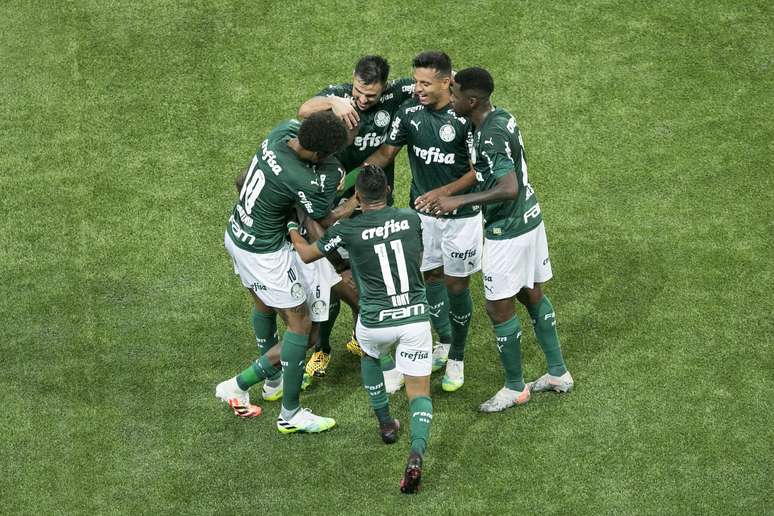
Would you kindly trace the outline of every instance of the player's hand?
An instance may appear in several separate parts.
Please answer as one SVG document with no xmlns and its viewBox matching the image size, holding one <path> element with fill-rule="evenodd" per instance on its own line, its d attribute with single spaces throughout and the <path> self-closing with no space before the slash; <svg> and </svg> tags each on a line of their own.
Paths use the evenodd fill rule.
<svg viewBox="0 0 774 516">
<path fill-rule="evenodd" d="M 338 97 L 330 97 L 331 104 L 333 113 L 343 120 L 348 129 L 351 130 L 357 127 L 359 123 L 359 115 L 351 99 L 349 99 Z"/>
<path fill-rule="evenodd" d="M 416 198 L 414 203 L 415 209 L 424 213 L 433 214 L 432 208 L 438 199 L 446 194 L 444 187 L 440 187 L 423 194 Z"/>
<path fill-rule="evenodd" d="M 429 209 L 429 213 L 435 216 L 441 216 L 453 212 L 461 207 L 461 203 L 453 196 L 442 196 L 437 198 Z"/>
</svg>

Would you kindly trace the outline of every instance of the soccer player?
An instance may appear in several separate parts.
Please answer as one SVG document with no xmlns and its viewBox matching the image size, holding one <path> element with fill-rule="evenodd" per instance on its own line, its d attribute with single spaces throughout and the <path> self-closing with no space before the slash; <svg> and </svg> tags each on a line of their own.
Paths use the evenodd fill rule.
<svg viewBox="0 0 774 516">
<path fill-rule="evenodd" d="M 440 341 L 433 351 L 433 370 L 440 369 L 446 362 L 446 370 L 441 387 L 451 393 L 464 384 L 464 350 L 472 312 L 472 300 L 469 288 L 469 277 L 480 269 L 483 234 L 481 213 L 478 206 L 468 205 L 438 217 L 424 214 L 427 205 L 439 196 L 469 191 L 476 183 L 475 173 L 470 168 L 467 141 L 471 131 L 470 121 L 455 114 L 450 105 L 451 60 L 444 52 L 431 51 L 418 54 L 413 61 L 416 97 L 402 105 L 395 118 L 386 142 L 366 162 L 380 166 L 392 162 L 402 147 L 407 146 L 412 177 L 409 205 L 418 211 L 423 224 L 424 252 L 421 269 L 424 274 L 432 322 Z"/>
<path fill-rule="evenodd" d="M 352 194 L 351 188 L 359 166 L 384 141 L 398 107 L 413 95 L 414 85 L 413 77 L 388 81 L 390 67 L 386 59 L 377 55 L 367 55 L 358 60 L 354 69 L 351 83 L 333 84 L 328 86 L 302 104 L 297 115 L 303 118 L 322 110 L 331 110 L 347 124 L 348 128 L 357 130 L 354 141 L 337 155 L 348 175 L 341 196 L 349 198 Z M 335 295 L 331 298 L 329 319 L 320 325 L 319 339 L 306 366 L 306 374 L 320 377 L 325 375 L 331 359 L 331 349 L 329 338 L 340 309 L 339 301 Z M 399 376 L 390 357 L 385 357 L 385 369 L 388 392 L 396 392 L 402 385 L 402 380 Z M 392 191 L 394 184 L 394 167 L 391 163 L 384 168 L 390 188 L 388 204 L 392 204 Z M 347 349 L 359 355 L 360 349 L 354 340 L 347 343 Z"/>
<path fill-rule="evenodd" d="M 254 156 L 250 165 L 238 182 L 242 186 L 225 234 L 225 246 L 232 258 L 236 272 L 254 300 L 254 327 L 257 339 L 262 338 L 268 345 L 273 343 L 276 330 L 274 312 L 279 313 L 287 325 L 282 344 L 275 344 L 242 373 L 219 384 L 216 388 L 216 396 L 233 408 L 236 416 L 253 417 L 260 414 L 260 408 L 250 404 L 248 389 L 262 380 L 276 376 L 281 362 L 283 388 L 281 412 L 277 420 L 277 429 L 283 433 L 324 431 L 336 425 L 334 419 L 318 416 L 300 407 L 299 394 L 301 387 L 305 354 L 312 321 L 309 313 L 322 312 L 318 294 L 324 294 L 340 279 L 326 262 L 320 262 L 320 268 L 311 275 L 298 266 L 292 247 L 285 238 L 287 217 L 299 206 L 312 218 L 327 226 L 352 213 L 356 201 L 352 199 L 332 211 L 332 197 L 344 174 L 339 163 L 332 155 L 347 143 L 347 126 L 335 115 L 330 111 L 317 113 L 301 123 L 295 120 L 282 122 L 271 131 Z"/>
<path fill-rule="evenodd" d="M 316 261 L 335 249 L 343 247 L 348 250 L 354 277 L 358 287 L 360 308 L 356 329 L 357 339 L 364 353 L 361 364 L 363 383 L 378 420 L 382 439 L 386 444 L 395 443 L 400 425 L 390 414 L 379 358 L 389 352 L 393 344 L 397 343 L 396 356 L 397 368 L 404 375 L 411 416 L 411 451 L 400 487 L 403 493 L 415 493 L 421 481 L 422 459 L 426 449 L 432 420 L 432 404 L 429 391 L 431 366 L 432 338 L 427 301 L 420 268 L 422 249 L 421 222 L 415 211 L 390 207 L 387 203 L 388 185 L 384 172 L 376 166 L 365 166 L 357 177 L 355 191 L 363 212 L 360 216 L 341 221 L 329 228 L 321 238 L 312 244 L 307 243 L 290 222 L 289 229 L 294 247 L 305 262 Z"/>
<path fill-rule="evenodd" d="M 542 291 L 542 284 L 552 277 L 545 230 L 539 205 L 534 191 L 528 181 L 527 168 L 521 134 L 514 117 L 504 109 L 494 107 L 489 99 L 495 87 L 491 75 L 483 68 L 469 68 L 457 72 L 452 90 L 452 104 L 457 114 L 470 117 L 475 127 L 471 155 L 481 187 L 480 192 L 454 196 L 441 196 L 431 203 L 429 209 L 435 213 L 452 212 L 470 204 L 483 204 L 486 234 L 483 257 L 483 272 L 487 312 L 494 326 L 497 347 L 506 376 L 505 386 L 479 407 L 482 412 L 495 412 L 529 401 L 531 392 L 549 391 L 568 392 L 573 388 L 573 379 L 565 365 L 555 324 L 555 311 L 549 299 Z M 548 363 L 548 373 L 528 385 L 523 382 L 520 345 L 521 327 L 515 311 L 514 297 L 526 307 L 531 317 L 537 339 Z"/>
</svg>

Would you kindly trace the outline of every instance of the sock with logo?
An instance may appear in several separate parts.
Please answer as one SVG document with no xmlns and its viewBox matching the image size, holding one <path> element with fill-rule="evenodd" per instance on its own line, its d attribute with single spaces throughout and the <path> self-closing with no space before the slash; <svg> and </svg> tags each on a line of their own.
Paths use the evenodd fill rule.
<svg viewBox="0 0 774 516">
<path fill-rule="evenodd" d="M 540 302 L 535 305 L 528 305 L 527 308 L 532 319 L 536 336 L 542 350 L 546 358 L 550 375 L 555 376 L 562 376 L 567 370 L 563 358 L 556 326 L 555 311 L 548 297 L 544 295 Z"/>
<path fill-rule="evenodd" d="M 496 339 L 496 343 L 502 364 L 504 368 L 506 379 L 505 386 L 512 390 L 523 391 L 525 387 L 522 370 L 520 346 L 521 326 L 518 318 L 514 315 L 509 321 L 494 325 Z"/>
<path fill-rule="evenodd" d="M 294 333 L 290 331 L 285 331 L 280 355 L 282 367 L 283 387 L 282 408 L 289 412 L 295 412 L 300 405 L 299 398 L 303 376 L 306 351 L 308 336 Z"/>
<path fill-rule="evenodd" d="M 458 294 L 449 293 L 449 316 L 451 327 L 451 344 L 448 356 L 448 359 L 462 361 L 464 357 L 464 350 L 469 328 L 471 317 L 473 304 L 470 290 L 467 288 Z"/>
<path fill-rule="evenodd" d="M 267 378 L 280 374 L 280 369 L 274 365 L 270 363 L 266 355 L 263 355 L 248 368 L 239 374 L 236 378 L 237 385 L 244 391 L 248 390 L 252 386 Z"/>
<path fill-rule="evenodd" d="M 424 455 L 427 447 L 433 415 L 432 400 L 427 396 L 419 396 L 410 400 L 409 409 L 411 415 L 410 434 L 411 451 Z"/>
<path fill-rule="evenodd" d="M 426 293 L 429 307 L 431 323 L 437 334 L 440 342 L 445 343 L 451 343 L 451 325 L 449 319 L 449 298 L 447 289 L 444 282 L 432 282 L 426 284 Z"/>
<path fill-rule="evenodd" d="M 395 367 L 395 361 L 390 353 L 387 353 L 379 359 L 381 366 L 382 371 L 385 372 L 393 370 Z"/>
<path fill-rule="evenodd" d="M 267 313 L 259 311 L 253 305 L 252 314 L 252 323 L 257 345 L 262 355 L 264 354 L 278 342 L 276 318 L 276 312 Z M 277 382 L 281 374 L 281 370 L 277 367 L 277 372 L 273 375 L 266 378 L 271 382 Z"/>
<path fill-rule="evenodd" d="M 379 359 L 366 355 L 361 358 L 361 374 L 364 388 L 368 394 L 370 403 L 378 420 L 380 425 L 386 425 L 392 422 L 392 418 L 389 411 L 389 403 L 387 394 L 385 389 L 384 378 Z"/>
<path fill-rule="evenodd" d="M 318 339 L 315 347 L 315 351 L 322 351 L 327 354 L 331 353 L 330 337 L 336 320 L 340 311 L 340 302 L 338 298 L 334 298 L 332 293 L 329 308 L 329 315 L 328 320 L 320 323 L 319 330 Z"/>
</svg>

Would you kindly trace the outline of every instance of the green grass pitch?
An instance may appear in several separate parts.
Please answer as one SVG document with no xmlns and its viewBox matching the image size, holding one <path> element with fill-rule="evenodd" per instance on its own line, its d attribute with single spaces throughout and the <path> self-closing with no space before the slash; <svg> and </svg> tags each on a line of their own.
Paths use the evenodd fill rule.
<svg viewBox="0 0 774 516">
<path fill-rule="evenodd" d="M 764 0 L 575 2 L 506 1 L 438 2 L 202 2 L 84 0 L 51 2 L 7 0 L 0 7 L 0 513 L 5 514 L 313 514 L 772 514 L 774 510 L 774 295 L 774 8 Z M 478 414 L 475 407 L 501 387 L 502 374 L 483 304 L 480 276 L 474 280 L 474 318 L 466 359 L 466 385 L 452 396 L 441 392 L 439 375 L 432 382 L 435 413 L 422 493 L 410 498 L 397 493 L 407 450 L 407 434 L 394 447 L 381 444 L 360 380 L 357 361 L 342 350 L 349 322 L 344 316 L 334 335 L 334 359 L 329 376 L 304 394 L 301 402 L 338 420 L 337 428 L 321 436 L 281 436 L 273 427 L 278 405 L 264 404 L 266 415 L 251 421 L 236 420 L 212 395 L 216 384 L 254 359 L 248 298 L 232 273 L 222 239 L 234 197 L 233 178 L 248 162 L 264 134 L 325 84 L 347 80 L 357 56 L 377 52 L 389 58 L 395 78 L 409 74 L 412 55 L 427 48 L 445 49 L 458 68 L 477 65 L 491 69 L 497 83 L 493 101 L 515 113 L 523 130 L 531 177 L 544 211 L 555 276 L 546 289 L 556 306 L 560 336 L 577 389 L 567 396 L 539 395 L 524 407 L 493 415 Z M 524 367 L 528 380 L 543 373 L 545 365 L 529 324 L 525 324 Z M 398 201 L 407 202 L 405 151 L 399 158 Z M 404 392 L 392 397 L 392 412 L 406 422 Z"/>
</svg>

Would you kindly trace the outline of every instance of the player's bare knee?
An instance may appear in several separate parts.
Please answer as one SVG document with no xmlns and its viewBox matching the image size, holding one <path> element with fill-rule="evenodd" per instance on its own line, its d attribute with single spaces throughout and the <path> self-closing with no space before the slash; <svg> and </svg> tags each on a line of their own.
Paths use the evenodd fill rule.
<svg viewBox="0 0 774 516">
<path fill-rule="evenodd" d="M 469 277 L 461 277 L 445 276 L 444 278 L 448 292 L 451 294 L 459 294 L 463 292 L 469 288 Z"/>
<path fill-rule="evenodd" d="M 295 307 L 289 308 L 283 311 L 286 316 L 287 329 L 292 332 L 303 335 L 307 335 L 311 332 L 312 322 L 307 308 L 305 302 Z"/>
<path fill-rule="evenodd" d="M 488 315 L 493 324 L 499 324 L 507 321 L 515 315 L 515 309 L 513 305 L 513 298 L 505 299 L 493 301 L 487 301 L 485 306 Z"/>
<path fill-rule="evenodd" d="M 438 268 L 426 271 L 423 274 L 425 283 L 439 283 L 444 282 L 445 278 L 443 271 L 443 268 Z"/>
</svg>

